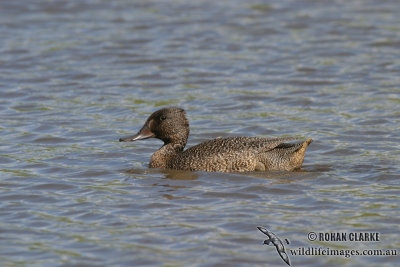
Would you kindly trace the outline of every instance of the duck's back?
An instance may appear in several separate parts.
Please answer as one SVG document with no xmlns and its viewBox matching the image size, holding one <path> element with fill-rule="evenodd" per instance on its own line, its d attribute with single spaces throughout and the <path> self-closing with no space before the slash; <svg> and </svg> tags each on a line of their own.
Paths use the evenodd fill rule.
<svg viewBox="0 0 400 267">
<path fill-rule="evenodd" d="M 287 142 L 296 140 L 292 138 L 279 138 L 271 139 L 255 137 L 231 137 L 227 138 L 221 138 L 213 139 L 192 147 L 181 153 L 169 163 L 169 168 L 184 170 L 191 170 L 229 172 L 258 171 L 279 170 L 292 170 L 300 167 L 304 158 L 305 149 L 311 141 L 311 139 L 304 142 L 292 144 Z"/>
</svg>

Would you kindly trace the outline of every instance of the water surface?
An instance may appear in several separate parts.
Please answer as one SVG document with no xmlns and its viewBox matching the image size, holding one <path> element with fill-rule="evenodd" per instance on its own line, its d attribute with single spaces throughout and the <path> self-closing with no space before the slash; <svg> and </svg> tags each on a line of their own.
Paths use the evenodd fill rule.
<svg viewBox="0 0 400 267">
<path fill-rule="evenodd" d="M 398 1 L 208 1 L 113 1 L 97 0 L 75 1 L 5 1 L 0 2 L 0 262 L 6 266 L 285 266 L 274 248 L 262 244 L 266 238 L 255 226 L 265 226 L 283 240 L 287 238 L 286 250 L 311 247 L 338 249 L 358 249 L 399 250 L 400 102 L 400 22 Z M 192 132 L 187 146 L 221 136 L 292 136 L 315 139 L 308 149 L 302 171 L 297 172 L 259 173 L 221 173 L 189 172 L 148 169 L 147 164 L 152 153 L 163 144 L 156 139 L 132 143 L 119 143 L 118 138 L 136 132 L 153 111 L 163 106 L 179 106 L 187 110 Z M 294 256 L 289 254 L 292 266 L 398 266 L 399 256 Z M 379 232 L 380 242 L 324 242 L 307 240 L 308 232 Z"/>
</svg>

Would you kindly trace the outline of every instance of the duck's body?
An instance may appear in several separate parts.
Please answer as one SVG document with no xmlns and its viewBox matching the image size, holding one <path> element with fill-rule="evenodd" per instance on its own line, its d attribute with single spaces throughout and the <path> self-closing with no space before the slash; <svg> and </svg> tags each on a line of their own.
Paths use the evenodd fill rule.
<svg viewBox="0 0 400 267">
<path fill-rule="evenodd" d="M 138 134 L 131 137 L 120 139 L 120 141 L 134 141 L 154 137 L 158 138 L 164 141 L 164 145 L 152 155 L 149 166 L 151 168 L 164 168 L 182 170 L 198 171 L 221 172 L 240 172 L 263 171 L 290 171 L 300 168 L 302 164 L 307 146 L 313 141 L 311 139 L 298 143 L 287 143 L 297 140 L 292 138 L 277 138 L 271 139 L 255 137 L 233 137 L 213 139 L 184 150 L 189 133 L 189 125 L 183 109 L 177 108 L 166 108 L 154 112 L 148 119 Z"/>
<path fill-rule="evenodd" d="M 184 151 L 180 150 L 175 150 L 171 145 L 165 145 L 159 150 L 152 155 L 150 163 L 150 168 L 164 168 L 195 171 L 197 170 L 213 172 L 240 172 L 263 171 L 273 171 L 282 170 L 291 171 L 301 167 L 303 161 L 306 148 L 311 141 L 310 139 L 303 143 L 291 144 L 283 143 L 292 140 L 283 138 L 271 139 L 252 137 L 229 137 L 210 140 L 192 147 Z"/>
</svg>

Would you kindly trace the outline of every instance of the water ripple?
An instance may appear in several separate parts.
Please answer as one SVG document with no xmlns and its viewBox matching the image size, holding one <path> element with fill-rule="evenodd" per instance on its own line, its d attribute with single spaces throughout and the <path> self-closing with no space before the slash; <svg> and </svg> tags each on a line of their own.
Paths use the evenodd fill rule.
<svg viewBox="0 0 400 267">
<path fill-rule="evenodd" d="M 1 117 L 0 190 L 0 260 L 5 266 L 24 265 L 188 266 L 258 266 L 283 264 L 273 247 L 262 246 L 264 238 L 255 227 L 266 226 L 281 238 L 291 240 L 286 249 L 315 246 L 350 249 L 397 249 L 399 245 L 399 122 L 399 21 L 397 1 L 295 1 L 263 3 L 236 1 L 106 1 L 102 0 L 66 1 L 31 1 L 23 5 L 11 0 L 0 1 L 0 15 L 2 43 L 0 50 L 0 110 Z M 152 139 L 134 143 L 118 143 L 119 137 L 137 132 L 149 114 L 158 108 L 171 105 L 186 108 L 191 125 L 190 146 L 209 139 L 224 136 L 293 136 L 313 139 L 301 171 L 262 173 L 212 173 L 149 169 L 147 165 L 151 154 L 163 144 Z M 398 256 L 316 257 L 290 256 L 293 265 L 397 265 Z M 307 239 L 307 232 L 379 232 L 383 241 L 351 243 L 313 243 Z"/>
</svg>

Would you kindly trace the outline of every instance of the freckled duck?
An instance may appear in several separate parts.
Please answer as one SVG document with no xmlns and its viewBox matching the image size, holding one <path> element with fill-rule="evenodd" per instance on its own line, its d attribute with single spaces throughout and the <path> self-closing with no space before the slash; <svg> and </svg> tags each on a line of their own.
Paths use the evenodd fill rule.
<svg viewBox="0 0 400 267">
<path fill-rule="evenodd" d="M 306 149 L 313 139 L 311 139 L 298 143 L 286 143 L 297 139 L 291 138 L 275 138 L 271 139 L 256 137 L 237 137 L 219 138 L 207 141 L 184 150 L 189 134 L 189 124 L 184 110 L 176 107 L 168 107 L 154 112 L 147 120 L 139 132 L 135 135 L 119 139 L 120 142 L 124 142 L 140 140 L 154 137 L 163 141 L 164 145 L 152 155 L 149 166 L 151 168 L 165 168 L 181 170 L 217 172 L 238 172 L 261 171 L 291 171 L 300 168 L 303 162 Z"/>
</svg>

